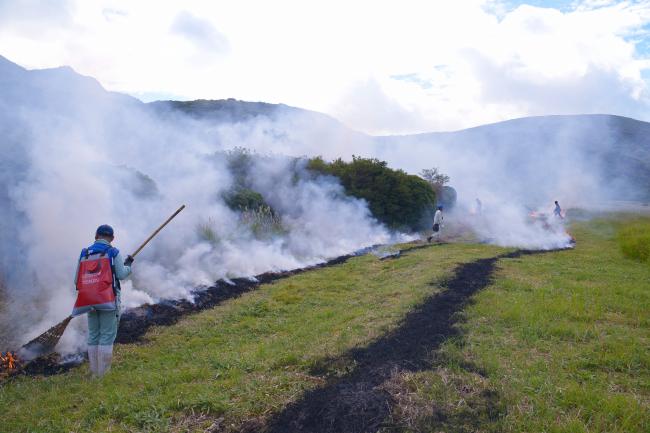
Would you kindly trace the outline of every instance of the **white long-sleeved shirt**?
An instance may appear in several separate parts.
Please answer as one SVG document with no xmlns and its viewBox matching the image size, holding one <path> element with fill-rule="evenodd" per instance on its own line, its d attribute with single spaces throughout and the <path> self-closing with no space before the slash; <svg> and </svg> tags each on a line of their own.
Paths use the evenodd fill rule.
<svg viewBox="0 0 650 433">
<path fill-rule="evenodd" d="M 442 211 L 438 209 L 435 213 L 434 216 L 433 224 L 442 224 L 443 219 L 442 212 Z"/>
</svg>

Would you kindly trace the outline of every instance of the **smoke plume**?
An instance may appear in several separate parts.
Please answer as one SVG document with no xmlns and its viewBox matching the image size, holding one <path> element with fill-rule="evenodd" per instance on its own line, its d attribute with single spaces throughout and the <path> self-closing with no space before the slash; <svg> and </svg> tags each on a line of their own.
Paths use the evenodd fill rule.
<svg viewBox="0 0 650 433">
<path fill-rule="evenodd" d="M 649 159 L 647 150 L 633 141 L 618 143 L 614 152 L 610 147 L 612 131 L 620 128 L 620 119 L 604 116 L 531 118 L 452 133 L 423 134 L 414 136 L 372 137 L 352 131 L 327 116 L 288 107 L 227 101 L 236 111 L 203 115 L 179 110 L 166 103 L 144 104 L 127 96 L 105 92 L 94 79 L 79 76 L 68 68 L 29 72 L 0 58 L 0 229 L 0 277 L 2 329 L 0 347 L 23 343 L 69 314 L 74 300 L 73 274 L 80 249 L 92 243 L 96 226 L 110 223 L 116 231 L 115 245 L 126 255 L 182 203 L 188 206 L 135 260 L 133 277 L 123 285 L 123 305 L 129 307 L 166 298 L 191 298 L 194 288 L 224 279 L 311 265 L 371 245 L 405 238 L 391 233 L 371 216 L 365 202 L 347 196 L 336 179 L 316 176 L 305 169 L 305 155 L 348 159 L 354 154 L 386 160 L 390 166 L 416 173 L 435 166 L 449 176 L 459 198 L 454 210 L 445 209 L 445 230 L 453 226 L 465 228 L 482 241 L 505 246 L 548 249 L 568 246 L 570 238 L 561 219 L 551 216 L 555 199 L 564 207 L 588 206 L 608 198 L 636 195 L 639 184 L 616 175 L 630 165 L 620 154 Z M 259 201 L 254 207 L 235 208 L 228 201 L 238 194 Z M 70 349 L 84 340 L 78 334 L 67 333 L 65 342 Z M 74 320 L 71 328 L 83 330 L 83 320 Z M 483 202 L 479 213 L 475 199 Z"/>
<path fill-rule="evenodd" d="M 0 274 L 4 288 L 2 347 L 22 343 L 68 315 L 74 302 L 73 276 L 80 248 L 91 245 L 97 225 L 110 224 L 115 228 L 115 244 L 125 256 L 182 203 L 188 206 L 135 260 L 133 277 L 123 284 L 123 306 L 129 307 L 166 298 L 191 297 L 192 290 L 222 278 L 251 276 L 268 271 L 291 269 L 311 265 L 373 244 L 389 242 L 391 234 L 370 215 L 365 202 L 347 196 L 336 180 L 312 175 L 303 168 L 306 161 L 265 152 L 258 155 L 240 151 L 227 151 L 236 146 L 256 148 L 254 133 L 262 126 L 245 126 L 253 134 L 244 140 L 224 140 L 214 136 L 214 124 L 171 112 L 163 115 L 134 99 L 105 92 L 93 79 L 79 76 L 67 68 L 44 71 L 27 71 L 6 62 L 0 71 L 0 89 L 5 97 L 0 99 L 0 132 L 2 136 L 1 187 Z M 261 195 L 265 204 L 257 209 L 233 209 L 225 203 L 229 193 L 245 187 Z M 65 333 L 68 347 L 84 340 L 74 333 Z M 83 320 L 74 320 L 70 329 L 83 329 Z M 238 157 L 245 159 L 245 167 L 232 166 Z M 274 125 L 290 131 L 290 124 Z M 235 138 L 236 125 L 229 135 Z M 264 144 L 274 141 L 266 136 Z"/>
</svg>

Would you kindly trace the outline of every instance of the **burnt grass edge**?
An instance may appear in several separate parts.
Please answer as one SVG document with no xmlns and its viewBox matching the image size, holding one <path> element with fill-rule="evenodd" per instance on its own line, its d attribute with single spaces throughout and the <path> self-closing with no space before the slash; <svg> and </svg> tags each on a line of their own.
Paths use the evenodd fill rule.
<svg viewBox="0 0 650 433">
<path fill-rule="evenodd" d="M 310 374 L 327 375 L 330 366 L 345 364 L 354 366 L 341 376 L 335 375 L 326 379 L 325 385 L 307 392 L 297 401 L 288 405 L 281 411 L 265 419 L 251 419 L 228 431 L 246 433 L 261 431 L 268 433 L 292 431 L 299 432 L 373 432 L 392 427 L 384 423 L 395 401 L 382 386 L 398 372 L 416 372 L 434 368 L 434 353 L 444 341 L 459 334 L 454 326 L 458 321 L 458 315 L 474 294 L 492 283 L 492 276 L 498 260 L 554 251 L 518 250 L 513 252 L 458 265 L 451 279 L 430 283 L 447 289 L 431 296 L 407 314 L 399 327 L 363 348 L 356 348 L 335 359 L 322 359 Z M 166 300 L 156 304 L 147 304 L 125 311 L 121 317 L 116 344 L 131 344 L 141 342 L 148 329 L 153 326 L 169 326 L 177 323 L 181 317 L 207 309 L 256 289 L 261 285 L 312 270 L 341 264 L 362 253 L 356 253 L 338 257 L 324 263 L 289 271 L 264 273 L 251 278 L 236 278 L 227 282 L 221 280 L 206 289 L 195 291 L 194 302 L 183 300 Z M 63 373 L 79 365 L 84 360 L 80 353 L 67 360 L 56 353 L 38 358 L 23 367 L 19 374 L 48 376 Z M 401 251 L 401 255 L 389 259 L 398 259 L 415 249 L 438 246 L 442 244 L 424 244 Z M 496 405 L 487 401 L 493 417 L 501 416 Z M 466 368 L 484 376 L 474 365 Z M 499 395 L 489 395 L 489 400 L 497 400 Z"/>
<path fill-rule="evenodd" d="M 322 433 L 340 432 L 353 433 L 373 433 L 379 431 L 403 431 L 403 426 L 386 424 L 395 402 L 383 385 L 398 373 L 432 370 L 440 361 L 436 361 L 436 352 L 444 342 L 460 335 L 455 325 L 461 321 L 459 313 L 471 302 L 472 296 L 492 283 L 498 260 L 545 253 L 558 250 L 518 250 L 510 253 L 477 260 L 457 266 L 452 277 L 444 281 L 433 281 L 432 285 L 441 286 L 446 289 L 429 297 L 417 307 L 408 313 L 397 328 L 363 348 L 354 348 L 336 359 L 324 359 L 309 373 L 326 377 L 325 385 L 306 392 L 302 397 L 266 419 L 254 419 L 243 422 L 235 431 L 241 433 L 263 432 L 268 433 L 299 432 Z M 487 390 L 483 394 L 486 416 L 492 419 L 499 419 L 503 414 L 498 404 L 499 396 L 495 391 Z M 452 431 L 465 431 L 463 426 L 449 426 L 456 421 L 440 413 L 438 418 L 434 417 L 430 421 L 442 428 L 452 427 Z M 478 415 L 475 419 L 462 419 L 463 425 L 479 429 L 481 420 Z M 339 369 L 341 365 L 352 366 L 342 375 L 328 375 L 329 371 Z M 471 364 L 463 367 L 484 377 L 484 372 Z"/>
<path fill-rule="evenodd" d="M 235 278 L 227 281 L 219 280 L 213 286 L 197 289 L 194 293 L 193 300 L 163 300 L 155 304 L 146 304 L 124 311 L 121 316 L 115 344 L 132 344 L 142 342 L 147 331 L 153 326 L 171 326 L 184 316 L 196 313 L 214 307 L 227 300 L 239 297 L 245 293 L 255 290 L 261 285 L 313 270 L 334 266 L 345 263 L 350 259 L 364 254 L 378 246 L 374 245 L 350 254 L 337 257 L 326 262 L 302 268 L 287 271 L 262 273 L 251 278 Z M 81 353 L 63 356 L 55 352 L 37 358 L 25 364 L 19 365 L 18 369 L 8 377 L 0 378 L 0 385 L 6 380 L 18 375 L 39 376 L 48 376 L 64 373 L 77 366 L 85 360 L 85 354 Z"/>
</svg>

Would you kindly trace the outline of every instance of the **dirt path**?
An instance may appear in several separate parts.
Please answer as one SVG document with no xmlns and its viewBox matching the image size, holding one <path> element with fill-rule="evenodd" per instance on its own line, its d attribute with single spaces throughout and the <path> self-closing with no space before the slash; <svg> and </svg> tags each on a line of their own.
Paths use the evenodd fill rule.
<svg viewBox="0 0 650 433">
<path fill-rule="evenodd" d="M 376 432 L 387 417 L 394 402 L 388 393 L 380 387 L 396 372 L 403 371 L 414 372 L 433 368 L 431 354 L 447 339 L 456 334 L 454 325 L 457 321 L 457 315 L 467 304 L 475 293 L 489 285 L 498 260 L 504 258 L 512 258 L 534 253 L 525 251 L 516 252 L 479 260 L 459 266 L 452 277 L 445 285 L 447 290 L 430 297 L 422 304 L 406 316 L 401 326 L 365 348 L 356 349 L 343 356 L 354 361 L 355 368 L 344 376 L 331 379 L 325 386 L 308 392 L 300 399 L 272 418 L 264 421 L 252 421 L 243 425 L 242 432 L 263 431 L 270 433 L 299 432 L 344 432 L 349 433 Z"/>
</svg>

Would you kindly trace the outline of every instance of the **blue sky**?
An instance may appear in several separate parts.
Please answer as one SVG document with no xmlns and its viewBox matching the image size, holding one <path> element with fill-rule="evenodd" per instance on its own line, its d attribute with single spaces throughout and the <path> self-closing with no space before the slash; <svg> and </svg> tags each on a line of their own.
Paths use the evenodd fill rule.
<svg viewBox="0 0 650 433">
<path fill-rule="evenodd" d="M 545 8 L 552 8 L 557 9 L 564 12 L 572 10 L 575 8 L 576 2 L 574 1 L 543 0 L 515 1 L 508 0 L 499 3 L 503 4 L 506 9 L 510 11 L 515 9 L 519 6 L 525 4 L 538 7 Z"/>
<path fill-rule="evenodd" d="M 642 34 L 638 36 L 639 41 L 636 45 L 637 52 L 642 56 L 646 57 L 650 57 L 650 25 L 646 25 L 641 28 Z"/>
</svg>

